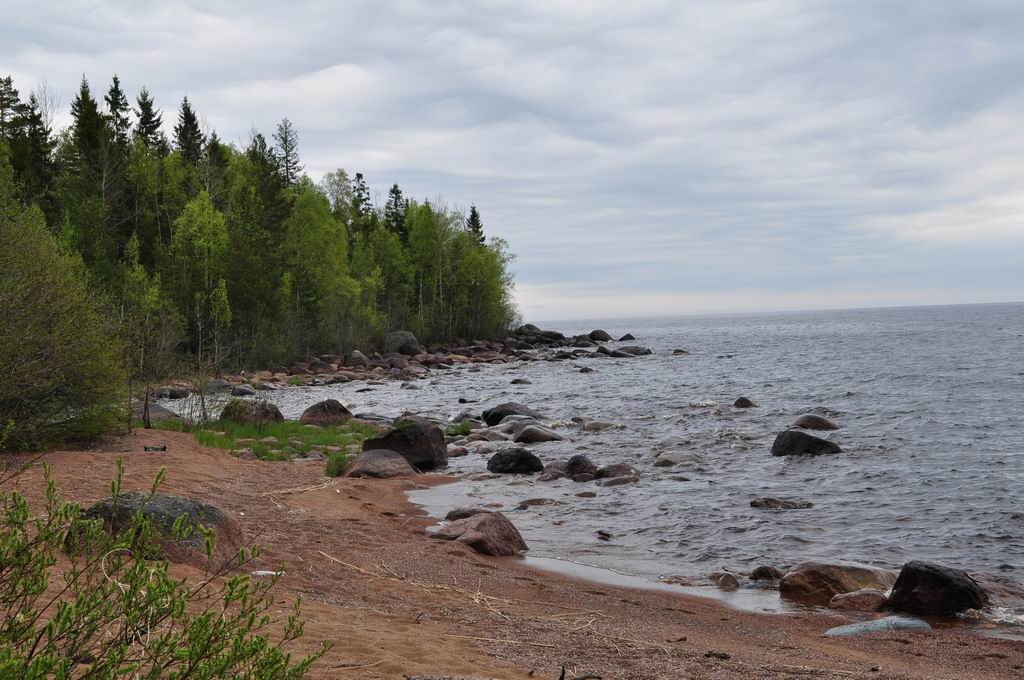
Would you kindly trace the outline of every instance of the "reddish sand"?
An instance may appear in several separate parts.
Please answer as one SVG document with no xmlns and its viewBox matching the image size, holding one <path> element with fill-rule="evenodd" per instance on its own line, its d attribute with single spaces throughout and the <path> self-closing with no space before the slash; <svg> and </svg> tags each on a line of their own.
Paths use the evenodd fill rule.
<svg viewBox="0 0 1024 680">
<path fill-rule="evenodd" d="M 333 650 L 313 668 L 312 678 L 398 678 L 420 674 L 480 678 L 558 678 L 564 665 L 565 677 L 640 678 L 1024 678 L 1024 643 L 980 637 L 960 629 L 940 629 L 925 633 L 896 632 L 841 639 L 823 638 L 822 631 L 851 619 L 826 613 L 797 615 L 759 614 L 733 610 L 716 601 L 668 593 L 597 585 L 526 568 L 512 559 L 485 558 L 462 546 L 429 538 L 424 529 L 431 523 L 406 501 L 403 491 L 418 483 L 443 483 L 443 477 L 421 477 L 414 480 L 329 480 L 320 463 L 294 464 L 237 460 L 226 452 L 199 447 L 189 435 L 144 430 L 96 450 L 47 453 L 64 496 L 87 504 L 107 494 L 117 454 L 125 455 L 126 489 L 147 489 L 160 466 L 169 469 L 163 491 L 211 502 L 236 516 L 248 540 L 266 549 L 255 569 L 285 569 L 277 593 L 282 613 L 296 596 L 302 595 L 307 634 L 295 651 L 307 650 L 322 640 L 334 640 Z M 33 499 L 39 498 L 39 466 L 20 477 L 16 484 Z M 167 444 L 167 453 L 143 453 L 143 445 Z"/>
</svg>

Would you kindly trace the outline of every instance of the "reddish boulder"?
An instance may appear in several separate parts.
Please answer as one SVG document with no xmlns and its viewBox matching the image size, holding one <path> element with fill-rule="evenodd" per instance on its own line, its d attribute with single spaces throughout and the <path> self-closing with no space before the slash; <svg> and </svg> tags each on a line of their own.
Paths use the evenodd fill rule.
<svg viewBox="0 0 1024 680">
<path fill-rule="evenodd" d="M 498 512 L 491 513 L 479 513 L 466 518 L 454 521 L 432 534 L 433 537 L 444 540 L 453 540 L 466 545 L 481 554 L 497 556 L 507 556 L 516 555 L 528 549 L 527 545 L 519 532 L 508 518 Z"/>
</svg>

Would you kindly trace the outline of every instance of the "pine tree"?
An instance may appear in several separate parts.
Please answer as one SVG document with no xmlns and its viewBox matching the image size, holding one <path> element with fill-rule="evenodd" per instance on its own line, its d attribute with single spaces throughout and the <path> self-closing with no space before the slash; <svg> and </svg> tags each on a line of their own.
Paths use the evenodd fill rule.
<svg viewBox="0 0 1024 680">
<path fill-rule="evenodd" d="M 55 143 L 46 124 L 36 96 L 32 94 L 29 99 L 25 117 L 25 139 L 20 168 L 27 202 L 43 203 L 54 176 L 53 155 Z"/>
<path fill-rule="evenodd" d="M 298 153 L 298 134 L 293 125 L 288 118 L 283 118 L 273 136 L 275 143 L 275 150 L 279 163 L 279 169 L 285 186 L 292 187 L 297 183 L 302 169 Z"/>
<path fill-rule="evenodd" d="M 178 124 L 174 128 L 175 147 L 180 151 L 185 162 L 193 166 L 198 166 L 202 156 L 205 140 L 199 124 L 198 118 L 186 95 L 183 99 L 179 112 Z"/>
<path fill-rule="evenodd" d="M 106 121 L 99 109 L 97 101 L 93 98 L 89 84 L 83 74 L 78 92 L 71 105 L 71 113 L 73 121 L 72 133 L 79 156 L 79 170 L 97 172 L 101 162 L 102 151 L 105 144 Z"/>
<path fill-rule="evenodd" d="M 158 152 L 161 156 L 167 153 L 167 140 L 162 131 L 162 114 L 156 107 L 153 99 L 144 86 L 137 97 L 137 107 L 135 111 L 137 119 L 135 130 L 136 136 L 151 150 Z"/>
<path fill-rule="evenodd" d="M 20 100 L 19 92 L 14 85 L 12 77 L 8 75 L 0 81 L 0 139 L 10 141 L 17 135 L 23 123 L 23 118 L 26 111 L 25 106 Z"/>
<path fill-rule="evenodd" d="M 365 235 L 371 232 L 376 223 L 377 214 L 371 202 L 370 193 L 362 173 L 357 172 L 352 183 L 352 201 L 351 205 L 352 223 L 349 231 L 350 249 L 350 254 L 354 252 L 355 239 L 359 235 Z"/>
<path fill-rule="evenodd" d="M 104 99 L 107 105 L 108 117 L 114 132 L 115 140 L 120 147 L 126 150 L 128 145 L 131 122 L 129 118 L 130 106 L 128 100 L 120 86 L 119 77 L 115 74 L 107 94 Z"/>
<path fill-rule="evenodd" d="M 385 206 L 384 215 L 384 223 L 387 229 L 398 236 L 402 243 L 407 242 L 408 236 L 408 232 L 405 219 L 406 210 L 408 203 L 403 197 L 402 191 L 397 183 L 394 183 L 389 192 L 388 200 Z"/>
<path fill-rule="evenodd" d="M 473 234 L 481 245 L 485 243 L 485 239 L 480 214 L 475 205 L 471 205 L 471 208 L 469 216 L 466 221 L 466 229 Z"/>
</svg>

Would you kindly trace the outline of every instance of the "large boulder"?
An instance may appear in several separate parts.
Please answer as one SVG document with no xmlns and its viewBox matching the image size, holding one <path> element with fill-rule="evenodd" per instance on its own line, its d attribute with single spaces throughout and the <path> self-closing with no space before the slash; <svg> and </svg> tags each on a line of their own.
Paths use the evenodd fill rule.
<svg viewBox="0 0 1024 680">
<path fill-rule="evenodd" d="M 876 589 L 866 588 L 849 593 L 834 595 L 829 602 L 829 608 L 847 610 L 869 612 L 878 612 L 885 606 L 887 599 L 884 593 Z"/>
<path fill-rule="evenodd" d="M 594 330 L 589 333 L 587 337 L 592 341 L 597 342 L 605 342 L 613 340 L 612 336 L 604 330 Z"/>
<path fill-rule="evenodd" d="M 118 495 L 116 504 L 109 498 L 95 504 L 85 511 L 84 516 L 90 519 L 101 519 L 107 530 L 115 533 L 127 528 L 136 512 L 141 512 L 152 524 L 160 536 L 160 546 L 168 559 L 202 566 L 206 563 L 205 540 L 199 526 L 213 531 L 215 541 L 213 557 L 215 568 L 234 557 L 244 545 L 241 531 L 236 522 L 223 511 L 212 505 L 186 498 L 162 493 L 134 492 L 125 492 Z M 174 527 L 179 518 L 185 515 L 192 530 L 182 539 L 174 537 Z"/>
<path fill-rule="evenodd" d="M 393 353 L 397 353 L 409 356 L 414 356 L 421 353 L 422 349 L 415 335 L 408 331 L 394 331 L 389 333 L 385 336 L 384 345 L 385 353 L 389 354 Z"/>
<path fill-rule="evenodd" d="M 889 597 L 888 608 L 920 615 L 950 616 L 968 609 L 981 609 L 989 605 L 989 596 L 979 583 L 965 572 L 960 570 L 922 561 L 911 561 L 904 565 Z"/>
<path fill-rule="evenodd" d="M 794 421 L 793 426 L 798 428 L 814 430 L 836 430 L 840 428 L 836 423 L 825 417 L 817 414 L 805 414 L 800 416 Z"/>
<path fill-rule="evenodd" d="M 493 426 L 498 424 L 506 417 L 510 415 L 527 416 L 533 418 L 541 418 L 540 414 L 526 406 L 515 402 L 506 402 L 483 411 L 482 418 L 488 426 Z"/>
<path fill-rule="evenodd" d="M 344 364 L 345 367 L 355 367 L 366 366 L 369 360 L 360 350 L 353 350 L 345 357 Z"/>
<path fill-rule="evenodd" d="M 567 460 L 564 474 L 570 478 L 580 474 L 589 474 L 598 477 L 598 468 L 587 456 L 578 453 Z"/>
<path fill-rule="evenodd" d="M 392 428 L 380 434 L 364 440 L 363 451 L 382 449 L 398 452 L 416 469 L 420 471 L 431 470 L 448 465 L 447 448 L 443 431 L 435 424 L 423 418 L 408 416 L 396 420 Z"/>
<path fill-rule="evenodd" d="M 393 477 L 413 475 L 417 472 L 400 453 L 389 450 L 378 449 L 365 451 L 351 464 L 345 474 L 346 477 L 392 478 Z"/>
<path fill-rule="evenodd" d="M 259 426 L 269 422 L 282 422 L 284 418 L 277 406 L 268 402 L 257 400 L 245 400 L 237 398 L 231 398 L 224 407 L 219 419 L 232 422 Z"/>
<path fill-rule="evenodd" d="M 312 405 L 303 412 L 300 418 L 300 422 L 304 424 L 309 424 L 322 426 L 343 424 L 353 417 L 353 414 L 343 405 L 338 401 L 334 399 L 326 399 Z"/>
<path fill-rule="evenodd" d="M 741 396 L 735 400 L 733 406 L 736 408 L 743 408 L 741 409 L 752 408 L 756 406 L 756 404 L 749 397 Z"/>
<path fill-rule="evenodd" d="M 771 452 L 773 456 L 806 455 L 815 455 L 841 453 L 843 449 L 833 442 L 813 436 L 799 430 L 786 430 L 778 434 L 772 445 Z"/>
<path fill-rule="evenodd" d="M 518 447 L 512 447 L 498 451 L 488 460 L 487 468 L 490 473 L 527 474 L 543 471 L 544 466 L 541 460 L 526 448 Z"/>
<path fill-rule="evenodd" d="M 431 536 L 444 540 L 453 540 L 466 545 L 481 554 L 497 556 L 507 556 L 516 555 L 528 549 L 527 545 L 519 532 L 508 518 L 498 512 L 484 512 L 454 521 L 438 530 Z"/>
<path fill-rule="evenodd" d="M 623 354 L 631 356 L 644 356 L 653 354 L 652 350 L 648 348 L 637 346 L 623 346 L 612 352 L 612 356 L 617 356 L 615 352 L 623 353 Z"/>
<path fill-rule="evenodd" d="M 513 441 L 517 443 L 538 443 L 565 440 L 562 436 L 553 430 L 538 424 L 528 424 L 520 430 L 514 437 Z"/>
<path fill-rule="evenodd" d="M 783 577 L 780 583 L 780 593 L 784 596 L 817 604 L 827 605 L 833 596 L 869 588 L 885 591 L 892 587 L 896 580 L 896 574 L 892 571 L 854 562 L 841 561 L 829 562 L 807 561 L 793 566 Z"/>
</svg>

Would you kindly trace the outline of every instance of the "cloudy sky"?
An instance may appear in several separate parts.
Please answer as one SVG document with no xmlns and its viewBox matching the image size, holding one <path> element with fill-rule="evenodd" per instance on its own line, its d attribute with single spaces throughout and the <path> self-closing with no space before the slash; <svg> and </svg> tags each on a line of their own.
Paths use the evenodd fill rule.
<svg viewBox="0 0 1024 680">
<path fill-rule="evenodd" d="M 83 72 L 102 91 L 115 71 L 131 94 L 146 84 L 164 110 L 169 130 L 179 98 L 187 94 L 223 139 L 244 144 L 253 126 L 268 132 L 285 115 L 298 127 L 305 169 L 315 178 L 336 167 L 364 172 L 380 195 L 396 180 L 409 195 L 480 207 L 487 232 L 504 237 L 516 253 L 517 296 L 528 320 L 717 312 L 1024 300 L 1024 4 L 1017 0 L 783 0 L 741 1 L 425 0 L 318 2 L 85 0 L 68 2 L 0 0 L 0 73 L 10 72 L 23 93 L 45 78 L 68 105 Z"/>
</svg>

